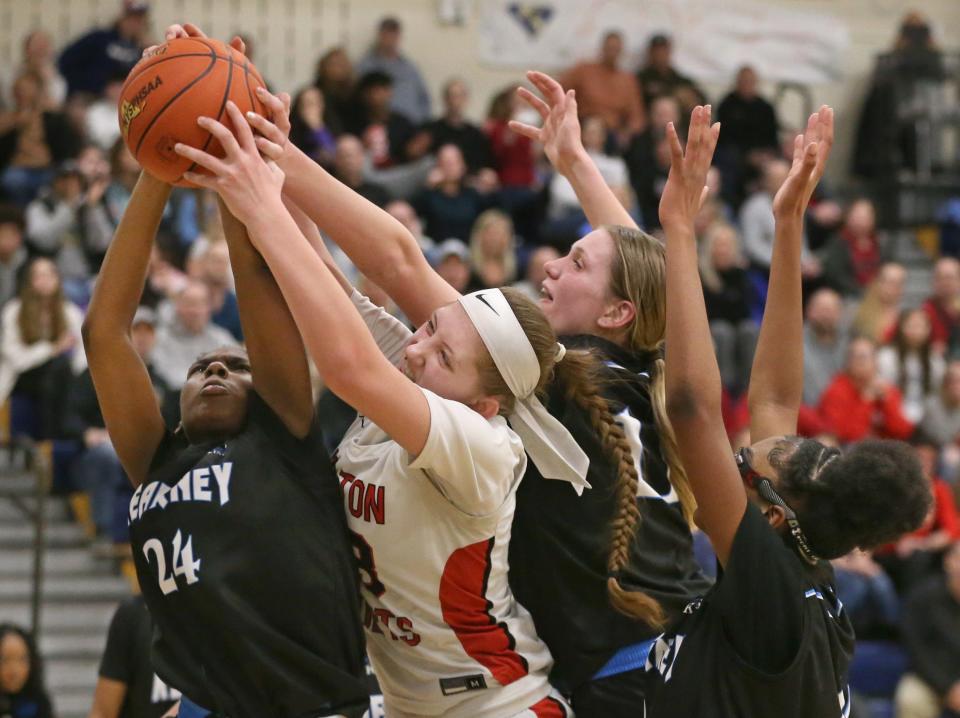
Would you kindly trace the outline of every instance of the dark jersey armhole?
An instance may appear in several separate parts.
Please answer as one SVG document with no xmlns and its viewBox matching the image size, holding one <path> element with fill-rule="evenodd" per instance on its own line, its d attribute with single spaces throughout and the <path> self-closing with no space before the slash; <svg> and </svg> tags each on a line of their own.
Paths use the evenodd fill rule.
<svg viewBox="0 0 960 718">
<path fill-rule="evenodd" d="M 253 427 L 262 432 L 281 449 L 283 454 L 294 461 L 296 465 L 315 469 L 318 461 L 330 463 L 329 456 L 324 448 L 319 421 L 315 411 L 307 434 L 302 438 L 298 438 L 291 432 L 272 408 L 256 391 L 251 390 L 249 395 L 248 414 L 248 426 Z"/>
<path fill-rule="evenodd" d="M 148 475 L 167 464 L 173 458 L 189 446 L 189 443 L 181 425 L 176 430 L 172 431 L 168 428 L 165 428 L 164 434 L 153 455 L 148 472 Z"/>
<path fill-rule="evenodd" d="M 717 583 L 715 601 L 727 640 L 742 661 L 752 668 L 771 675 L 783 672 L 792 664 L 801 647 L 804 629 L 805 571 L 801 561 L 771 526 L 757 507 L 748 503 L 738 528 L 727 564 Z"/>
</svg>

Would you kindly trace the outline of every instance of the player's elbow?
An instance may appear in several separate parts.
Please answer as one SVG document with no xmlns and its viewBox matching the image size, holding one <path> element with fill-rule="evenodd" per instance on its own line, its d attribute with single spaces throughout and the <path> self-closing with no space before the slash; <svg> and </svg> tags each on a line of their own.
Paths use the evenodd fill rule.
<svg viewBox="0 0 960 718">
<path fill-rule="evenodd" d="M 675 430 L 679 430 L 686 426 L 693 426 L 709 422 L 718 411 L 720 407 L 715 407 L 716 402 L 707 399 L 691 384 L 684 383 L 666 388 L 666 409 L 668 417 Z"/>
</svg>

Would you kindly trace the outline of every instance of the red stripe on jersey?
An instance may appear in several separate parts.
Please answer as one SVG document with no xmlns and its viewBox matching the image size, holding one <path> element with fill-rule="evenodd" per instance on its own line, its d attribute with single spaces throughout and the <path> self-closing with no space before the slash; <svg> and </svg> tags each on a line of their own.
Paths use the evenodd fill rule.
<svg viewBox="0 0 960 718">
<path fill-rule="evenodd" d="M 566 718 L 567 714 L 566 710 L 561 702 L 553 698 L 548 696 L 529 708 L 537 718 Z"/>
<path fill-rule="evenodd" d="M 443 619 L 454 632 L 467 654 L 490 671 L 500 684 L 506 685 L 528 674 L 528 662 L 515 651 L 516 644 L 505 623 L 498 624 L 491 614 L 492 604 L 486 597 L 494 538 L 455 550 L 446 562 L 440 582 L 439 597 Z"/>
</svg>

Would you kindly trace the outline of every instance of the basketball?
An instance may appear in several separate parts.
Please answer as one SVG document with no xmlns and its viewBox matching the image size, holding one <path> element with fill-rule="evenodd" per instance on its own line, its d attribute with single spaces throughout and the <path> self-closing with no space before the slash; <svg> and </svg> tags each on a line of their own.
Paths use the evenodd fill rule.
<svg viewBox="0 0 960 718">
<path fill-rule="evenodd" d="M 223 43 L 210 38 L 175 38 L 160 46 L 155 54 L 140 61 L 130 72 L 121 91 L 118 108 L 120 129 L 127 146 L 143 168 L 159 179 L 179 186 L 193 186 L 181 178 L 187 170 L 206 172 L 175 152 L 173 147 L 179 142 L 199 148 L 219 157 L 224 155 L 218 141 L 196 123 L 199 116 L 209 116 L 230 126 L 225 104 L 231 99 L 243 113 L 251 110 L 265 115 L 263 106 L 254 91 L 265 84 L 260 74 L 245 56 Z"/>
</svg>

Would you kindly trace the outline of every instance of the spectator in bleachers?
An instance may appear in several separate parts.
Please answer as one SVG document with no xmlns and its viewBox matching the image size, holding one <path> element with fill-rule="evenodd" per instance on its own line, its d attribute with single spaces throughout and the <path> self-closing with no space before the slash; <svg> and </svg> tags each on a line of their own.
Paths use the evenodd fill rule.
<svg viewBox="0 0 960 718">
<path fill-rule="evenodd" d="M 842 370 L 846 360 L 848 338 L 846 329 L 843 325 L 843 307 L 841 297 L 834 290 L 824 287 L 813 293 L 807 303 L 804 327 L 804 367 L 803 404 L 810 407 L 817 407 L 822 395 L 834 376 Z"/>
<path fill-rule="evenodd" d="M 759 94 L 757 74 L 751 66 L 743 66 L 737 73 L 734 88 L 720 103 L 717 115 L 723 129 L 718 142 L 716 164 L 722 170 L 728 201 L 736 207 L 745 195 L 746 187 L 762 169 L 766 161 L 780 155 L 780 148 L 777 117 L 773 105 Z"/>
<path fill-rule="evenodd" d="M 175 313 L 172 322 L 159 327 L 152 357 L 153 363 L 157 371 L 170 387 L 179 391 L 183 385 L 189 368 L 200 354 L 224 347 L 236 346 L 237 342 L 228 331 L 212 323 L 212 298 L 210 289 L 204 282 L 190 278 L 174 300 Z"/>
<path fill-rule="evenodd" d="M 498 209 L 489 209 L 480 214 L 475 221 L 471 231 L 469 245 L 472 269 L 471 280 L 467 288 L 468 292 L 487 288 L 497 288 L 511 284 L 517 278 L 517 256 L 513 222 L 508 215 Z"/>
<path fill-rule="evenodd" d="M 440 276 L 452 287 L 461 294 L 465 293 L 470 280 L 471 273 L 469 249 L 465 243 L 455 238 L 449 238 L 439 243 L 430 253 L 430 262 Z"/>
<path fill-rule="evenodd" d="M 898 387 L 903 397 L 903 411 L 908 420 L 915 424 L 922 419 L 924 407 L 928 397 L 941 385 L 945 364 L 943 357 L 933 348 L 929 320 L 923 309 L 905 310 L 898 320 L 892 343 L 880 348 L 877 354 L 877 370 L 883 380 Z"/>
<path fill-rule="evenodd" d="M 21 63 L 13 69 L 12 75 L 3 74 L 5 79 L 1 106 L 13 103 L 12 83 L 15 78 L 26 72 L 31 72 L 42 78 L 46 93 L 46 98 L 51 109 L 62 109 L 68 92 L 66 82 L 57 68 L 54 59 L 54 47 L 51 37 L 46 31 L 38 29 L 27 34 L 23 41 Z"/>
<path fill-rule="evenodd" d="M 101 148 L 105 151 L 109 151 L 121 136 L 120 126 L 117 120 L 117 109 L 120 102 L 120 96 L 126 78 L 126 74 L 118 74 L 108 78 L 101 96 L 92 101 L 86 110 L 86 118 L 85 139 Z"/>
<path fill-rule="evenodd" d="M 149 23 L 149 4 L 142 0 L 124 0 L 122 12 L 112 27 L 95 29 L 79 38 L 64 49 L 59 59 L 58 66 L 67 83 L 68 94 L 83 93 L 99 97 L 111 78 L 121 74 L 125 76 L 141 58 Z"/>
<path fill-rule="evenodd" d="M 894 262 L 888 262 L 881 265 L 876 277 L 867 288 L 866 292 L 855 313 L 852 329 L 854 334 L 868 337 L 879 345 L 891 341 L 896 329 L 896 324 L 901 312 L 906 272 L 903 266 Z"/>
<path fill-rule="evenodd" d="M 905 603 L 903 618 L 903 637 L 911 659 L 912 671 L 903 678 L 898 686 L 895 700 L 898 718 L 956 718 L 960 713 L 960 631 L 956 630 L 960 622 L 960 542 L 952 544 L 943 561 L 944 575 L 931 578 L 911 592 Z"/>
<path fill-rule="evenodd" d="M 111 149 L 109 156 L 111 182 L 105 192 L 105 202 L 108 214 L 115 230 L 125 210 L 141 170 L 140 165 L 122 140 L 118 140 Z"/>
<path fill-rule="evenodd" d="M 609 31 L 604 34 L 598 61 L 578 63 L 561 76 L 560 83 L 567 90 L 575 90 L 580 117 L 600 116 L 615 140 L 618 149 L 626 148 L 632 136 L 645 128 L 646 120 L 643 102 L 635 76 L 620 67 L 624 44 L 622 34 L 617 31 Z"/>
<path fill-rule="evenodd" d="M 669 158 L 664 162 L 662 157 L 657 159 L 657 146 L 661 145 L 661 155 L 667 125 L 672 122 L 679 132 L 681 119 L 679 102 L 671 95 L 665 95 L 653 99 L 649 105 L 649 121 L 647 127 L 641 132 L 634 135 L 624 154 L 629 173 L 630 183 L 635 194 L 643 226 L 650 230 L 659 227 L 658 207 L 660 194 L 669 166 Z"/>
<path fill-rule="evenodd" d="M 932 338 L 937 347 L 952 356 L 956 349 L 960 327 L 960 261 L 952 257 L 941 257 L 934 266 L 932 281 L 932 294 L 922 305 L 930 320 L 932 329 Z"/>
<path fill-rule="evenodd" d="M 831 561 L 835 574 L 837 594 L 851 619 L 858 639 L 863 640 L 888 639 L 895 634 L 900 616 L 900 601 L 893 583 L 880 564 L 875 561 L 869 552 L 856 549 L 845 556 Z"/>
<path fill-rule="evenodd" d="M 551 243 L 563 247 L 568 247 L 585 233 L 583 229 L 587 220 L 579 199 L 570 181 L 561 172 L 555 172 L 549 184 L 549 204 L 547 210 L 547 222 L 541 234 Z M 600 172 L 607 185 L 628 209 L 632 208 L 633 202 L 626 164 L 621 157 L 606 154 L 604 149 L 606 144 L 607 128 L 601 116 L 591 116 L 583 119 L 581 134 L 583 147 Z"/>
<path fill-rule="evenodd" d="M 928 397 L 923 412 L 923 417 L 919 430 L 929 437 L 940 446 L 944 446 L 955 443 L 960 437 L 960 361 L 954 360 L 948 364 L 937 392 Z"/>
<path fill-rule="evenodd" d="M 94 275 L 98 272 L 107 248 L 112 240 L 116 225 L 108 207 L 106 191 L 112 182 L 110 165 L 103 151 L 95 145 L 87 145 L 77 157 L 76 164 L 84 180 L 85 189 L 84 200 L 79 211 L 84 242 L 85 254 L 90 272 Z"/>
<path fill-rule="evenodd" d="M 193 258 L 190 268 L 190 276 L 206 284 L 210 291 L 212 304 L 211 322 L 230 332 L 238 343 L 243 343 L 243 337 L 238 304 L 235 292 L 228 248 L 225 240 L 208 241 Z"/>
<path fill-rule="evenodd" d="M 42 661 L 32 636 L 24 629 L 11 623 L 1 623 L 0 628 L 0 714 L 5 718 L 53 718 L 53 709 L 44 681 Z"/>
<path fill-rule="evenodd" d="M 437 153 L 435 166 L 428 177 L 427 187 L 414 198 L 413 205 L 424 222 L 426 232 L 430 237 L 463 238 L 469 237 L 474 222 L 481 213 L 495 204 L 497 197 L 491 193 L 482 193 L 466 183 L 466 168 L 461 151 L 454 145 L 444 145 Z"/>
<path fill-rule="evenodd" d="M 901 396 L 899 390 L 883 381 L 878 374 L 876 364 L 876 346 L 869 338 L 857 337 L 849 343 L 844 370 L 836 375 L 821 397 L 819 412 L 828 430 L 844 444 L 868 438 L 895 439 L 906 439 L 912 434 L 913 426 L 903 414 Z"/>
<path fill-rule="evenodd" d="M 18 296 L 7 303 L 0 314 L 0 403 L 13 393 L 30 402 L 36 418 L 36 438 L 46 439 L 62 437 L 62 422 L 68 389 L 73 377 L 87 366 L 81 342 L 82 313 L 76 305 L 66 299 L 56 267 L 50 259 L 36 258 L 28 266 Z"/>
<path fill-rule="evenodd" d="M 451 144 L 456 145 L 462 152 L 469 174 L 474 175 L 484 169 L 492 169 L 495 165 L 489 139 L 478 126 L 470 122 L 466 117 L 466 111 L 469 100 L 469 90 L 466 82 L 459 77 L 447 81 L 443 89 L 444 112 L 442 116 L 426 124 L 424 128 L 429 134 L 431 139 L 430 152 L 437 152 L 442 145 Z"/>
<path fill-rule="evenodd" d="M 433 239 L 424 234 L 422 222 L 413 207 L 407 202 L 403 200 L 394 200 L 389 202 L 384 206 L 384 210 L 402 224 L 414 237 L 417 241 L 422 251 L 427 252 L 436 244 Z"/>
<path fill-rule="evenodd" d="M 692 92 L 696 98 L 696 104 L 706 104 L 707 100 L 705 95 L 692 79 L 683 75 L 672 66 L 672 40 L 668 35 L 656 34 L 649 40 L 646 64 L 638 71 L 637 76 L 645 107 L 650 109 L 655 99 L 666 96 L 674 96 L 680 91 Z"/>
<path fill-rule="evenodd" d="M 30 70 L 16 77 L 13 87 L 14 106 L 10 111 L 0 114 L 0 188 L 13 202 L 25 207 L 52 178 L 54 168 L 65 160 L 76 156 L 80 148 L 81 138 L 64 113 L 50 109 L 42 78 Z"/>
<path fill-rule="evenodd" d="M 375 168 L 382 169 L 417 159 L 425 154 L 429 146 L 429 137 L 424 133 L 418 133 L 409 118 L 391 109 L 392 81 L 391 76 L 379 71 L 372 71 L 361 77 L 356 89 L 356 98 L 347 127 L 348 131 L 360 139 L 370 160 Z"/>
<path fill-rule="evenodd" d="M 491 100 L 483 130 L 489 138 L 500 185 L 505 189 L 532 188 L 536 182 L 535 159 L 532 139 L 511 130 L 509 124 L 520 108 L 515 89 L 512 85 L 496 94 Z"/>
<path fill-rule="evenodd" d="M 542 295 L 541 290 L 542 284 L 546 277 L 546 265 L 550 262 L 559 258 L 560 254 L 556 248 L 548 245 L 544 245 L 531 251 L 527 258 L 526 270 L 524 278 L 514 283 L 513 287 L 522 291 L 535 301 L 539 301 Z"/>
<path fill-rule="evenodd" d="M 426 122 L 431 116 L 431 103 L 429 91 L 417 65 L 403 54 L 400 49 L 402 30 L 401 22 L 396 17 L 385 17 L 380 22 L 375 42 L 372 48 L 356 65 L 356 72 L 361 77 L 372 72 L 386 73 L 392 80 L 393 93 L 390 99 L 390 107 L 416 125 Z"/>
<path fill-rule="evenodd" d="M 150 654 L 154 628 L 143 596 L 138 594 L 120 602 L 111 620 L 93 699 L 93 703 L 88 718 L 162 718 L 180 697 L 180 692 L 167 686 L 154 672 Z"/>
<path fill-rule="evenodd" d="M 775 228 L 773 210 L 773 199 L 777 191 L 786 179 L 791 165 L 783 159 L 773 158 L 762 163 L 762 181 L 760 187 L 742 205 L 739 216 L 742 235 L 744 252 L 752 270 L 766 277 L 769 272 L 775 234 Z M 818 276 L 821 270 L 819 261 L 809 252 L 805 235 L 802 239 L 801 263 L 804 279 Z"/>
<path fill-rule="evenodd" d="M 843 224 L 838 232 L 831 237 L 821 251 L 824 282 L 846 297 L 860 297 L 876 276 L 881 264 L 881 243 L 876 227 L 875 207 L 871 200 L 862 197 L 853 201 L 847 210 Z"/>
<path fill-rule="evenodd" d="M 346 134 L 340 136 L 336 143 L 333 167 L 333 175 L 340 181 L 368 200 L 380 207 L 384 206 L 389 200 L 389 196 L 384 188 L 378 184 L 369 181 L 364 177 L 365 163 L 364 148 L 359 139 L 352 135 Z"/>
<path fill-rule="evenodd" d="M 23 236 L 25 228 L 25 222 L 22 211 L 17 206 L 6 204 L 0 204 L 0 307 L 16 295 L 21 271 L 27 261 L 28 253 L 23 242 Z"/>
<path fill-rule="evenodd" d="M 88 212 L 100 203 L 102 189 L 98 188 L 93 194 L 86 194 L 85 180 L 78 164 L 71 159 L 59 167 L 49 188 L 29 204 L 26 210 L 26 241 L 31 254 L 52 259 L 56 264 L 66 295 L 72 300 L 84 306 L 88 298 L 91 273 L 90 257 L 102 259 L 112 236 L 102 231 L 88 233 L 83 225 Z"/>
<path fill-rule="evenodd" d="M 130 483 L 123 470 L 106 429 L 89 370 L 85 369 L 71 383 L 66 409 L 65 434 L 77 437 L 82 441 L 83 449 L 74 466 L 78 486 L 89 494 L 92 518 L 100 538 L 108 541 L 127 540 L 125 535 L 118 536 L 116 524 L 117 504 L 124 503 L 132 493 Z M 173 426 L 180 410 L 176 403 L 176 396 L 159 376 L 149 360 L 155 341 L 156 314 L 148 307 L 139 307 L 130 328 L 132 344 L 147 368 L 165 419 Z M 124 522 L 122 534 L 126 534 L 126 526 Z"/>
<path fill-rule="evenodd" d="M 323 93 L 324 103 L 324 122 L 336 136 L 345 131 L 354 92 L 354 73 L 351 61 L 345 49 L 339 45 L 324 53 L 318 61 L 313 83 Z"/>
<path fill-rule="evenodd" d="M 960 522 L 952 488 L 937 475 L 938 447 L 931 438 L 917 432 L 911 439 L 925 476 L 930 483 L 934 501 L 927 517 L 918 529 L 901 537 L 896 543 L 878 548 L 876 552 L 877 559 L 883 566 L 899 589 L 904 591 L 925 581 L 930 575 L 938 573 L 944 552 L 950 545 L 960 539 Z"/>
<path fill-rule="evenodd" d="M 739 240 L 735 229 L 731 225 L 717 222 L 709 229 L 699 248 L 700 274 L 707 314 L 724 388 L 733 395 L 737 395 L 747 386 L 759 329 L 752 317 L 750 302 L 752 290 L 740 253 Z"/>
<path fill-rule="evenodd" d="M 293 97 L 290 114 L 290 141 L 315 161 L 327 168 L 332 164 L 336 142 L 336 138 L 325 120 L 325 98 L 321 90 L 315 86 L 311 85 L 302 89 Z"/>
<path fill-rule="evenodd" d="M 155 309 L 164 305 L 165 300 L 174 300 L 187 284 L 188 279 L 185 273 L 181 271 L 172 259 L 168 248 L 163 248 L 158 241 L 151 249 L 151 254 L 148 266 L 147 281 L 142 295 L 139 304 Z"/>
</svg>

